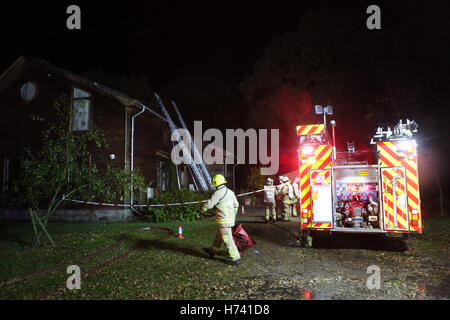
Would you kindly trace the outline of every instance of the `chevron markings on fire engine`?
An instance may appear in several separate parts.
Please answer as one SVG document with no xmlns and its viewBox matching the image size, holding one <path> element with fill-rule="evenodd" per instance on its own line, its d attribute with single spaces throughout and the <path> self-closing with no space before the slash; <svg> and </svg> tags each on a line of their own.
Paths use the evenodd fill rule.
<svg viewBox="0 0 450 320">
<path fill-rule="evenodd" d="M 415 152 L 411 152 L 404 156 L 398 156 L 397 147 L 393 142 L 381 142 L 376 145 L 378 145 L 378 150 L 380 155 L 379 160 L 379 165 L 382 167 L 404 167 L 406 174 L 406 191 L 404 184 L 404 171 L 400 170 L 401 177 L 400 181 L 400 192 L 406 192 L 408 201 L 407 205 L 410 224 L 409 226 L 411 230 L 421 232 L 420 209 L 419 184 L 418 179 L 417 164 L 417 160 Z M 387 185 L 388 190 L 386 200 L 388 206 L 389 222 L 389 227 L 393 227 L 393 203 L 392 186 Z M 407 213 L 403 210 L 399 210 L 398 205 L 397 207 L 401 214 L 398 220 L 399 224 L 399 228 L 407 229 Z M 392 179 L 399 173 L 393 169 L 384 171 L 387 178 L 392 181 Z"/>
<path fill-rule="evenodd" d="M 300 163 L 300 179 L 301 201 L 301 210 L 302 218 L 308 218 L 308 223 L 302 223 L 302 228 L 311 228 L 311 198 L 310 175 L 310 170 L 317 170 L 328 169 L 332 166 L 331 157 L 332 151 L 332 147 L 328 145 L 319 145 L 312 156 L 310 157 L 316 160 L 312 163 L 308 163 L 306 160 L 305 163 Z M 318 228 L 327 228 L 331 227 L 331 223 L 315 223 L 313 227 Z M 311 179 L 314 179 L 318 173 L 314 171 L 311 175 Z M 302 127 L 316 127 L 321 125 L 316 125 L 314 126 L 299 126 Z M 305 128 L 304 132 L 308 132 Z M 308 212 L 304 214 L 304 210 Z M 328 178 L 325 176 L 326 180 Z M 323 130 L 323 124 L 322 127 Z"/>
<path fill-rule="evenodd" d="M 324 133 L 324 125 L 322 124 L 318 124 L 316 125 L 307 125 L 297 126 L 297 135 L 316 134 L 320 134 Z"/>
</svg>

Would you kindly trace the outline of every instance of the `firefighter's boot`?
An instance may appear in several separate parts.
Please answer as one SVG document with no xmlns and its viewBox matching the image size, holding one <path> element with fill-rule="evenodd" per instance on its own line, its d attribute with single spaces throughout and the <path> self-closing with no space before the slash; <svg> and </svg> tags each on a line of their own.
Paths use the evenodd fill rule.
<svg viewBox="0 0 450 320">
<path fill-rule="evenodd" d="M 235 266 L 239 266 L 240 264 L 240 260 L 230 260 L 226 259 L 222 261 L 224 262 L 224 263 L 228 265 Z"/>
</svg>

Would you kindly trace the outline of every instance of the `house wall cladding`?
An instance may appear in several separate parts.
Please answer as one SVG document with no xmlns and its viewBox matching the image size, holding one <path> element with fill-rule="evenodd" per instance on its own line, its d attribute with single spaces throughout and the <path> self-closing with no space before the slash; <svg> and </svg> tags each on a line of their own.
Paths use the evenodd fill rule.
<svg viewBox="0 0 450 320">
<path fill-rule="evenodd" d="M 125 108 L 112 99 L 97 93 L 86 87 L 74 85 L 65 79 L 41 69 L 29 66 L 25 72 L 1 93 L 0 99 L 1 103 L 0 115 L 0 134 L 2 134 L 0 153 L 3 157 L 17 158 L 24 146 L 28 146 L 37 149 L 42 144 L 41 137 L 41 132 L 45 125 L 32 121 L 29 115 L 34 114 L 44 116 L 47 121 L 55 121 L 56 117 L 53 102 L 65 95 L 70 103 L 73 86 L 91 93 L 92 119 L 93 123 L 105 132 L 109 146 L 108 150 L 91 154 L 95 163 L 106 161 L 111 153 L 116 154 L 115 163 L 123 167 L 125 161 L 124 142 L 125 138 L 124 134 Z M 35 83 L 37 87 L 37 96 L 29 102 L 24 101 L 20 94 L 20 89 L 25 82 Z"/>
<path fill-rule="evenodd" d="M 157 169 L 158 162 L 165 159 L 156 154 L 161 151 L 168 153 L 168 132 L 169 130 L 167 124 L 155 118 L 148 114 L 142 114 L 142 116 L 138 116 L 135 120 L 135 135 L 134 158 L 134 167 L 139 168 L 145 177 L 151 177 L 153 187 L 156 187 Z"/>
<path fill-rule="evenodd" d="M 90 148 L 93 162 L 102 167 L 108 162 L 120 167 L 130 169 L 131 143 L 131 117 L 140 111 L 136 106 L 125 106 L 110 93 L 106 94 L 100 89 L 96 90 L 87 85 L 83 85 L 72 81 L 65 75 L 39 65 L 25 63 L 19 72 L 19 76 L 0 92 L 0 133 L 2 137 L 0 141 L 0 154 L 2 165 L 6 158 L 11 162 L 11 168 L 17 171 L 18 158 L 24 147 L 30 147 L 36 151 L 42 144 L 42 130 L 46 127 L 45 123 L 37 123 L 31 119 L 30 114 L 44 116 L 47 121 L 56 121 L 56 116 L 53 102 L 65 95 L 71 104 L 73 87 L 89 92 L 91 96 L 91 119 L 93 124 L 104 131 L 108 145 L 107 149 Z M 147 112 L 136 118 L 134 168 L 140 168 L 148 183 L 152 180 L 155 187 L 157 174 L 157 163 L 161 158 L 156 155 L 157 151 L 168 152 L 167 135 L 168 130 L 167 123 Z M 25 101 L 21 96 L 21 87 L 28 82 L 35 84 L 37 89 L 35 97 L 30 101 Z M 111 154 L 115 156 L 114 160 L 109 159 Z M 1 180 L 3 185 L 3 175 L 0 175 Z"/>
</svg>

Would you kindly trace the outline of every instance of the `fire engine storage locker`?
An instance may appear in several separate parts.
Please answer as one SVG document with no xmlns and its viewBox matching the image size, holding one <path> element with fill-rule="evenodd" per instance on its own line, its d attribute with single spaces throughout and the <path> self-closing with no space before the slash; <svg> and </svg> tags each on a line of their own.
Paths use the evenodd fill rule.
<svg viewBox="0 0 450 320">
<path fill-rule="evenodd" d="M 379 204 L 380 203 L 379 182 L 379 169 L 377 165 L 367 166 L 356 165 L 358 166 L 336 166 L 332 168 L 333 173 L 334 197 L 334 207 L 338 210 L 340 203 L 345 203 L 352 199 L 364 203 L 368 203 L 369 196 L 373 197 L 373 200 Z M 377 220 L 380 221 L 380 210 L 377 216 Z"/>
</svg>

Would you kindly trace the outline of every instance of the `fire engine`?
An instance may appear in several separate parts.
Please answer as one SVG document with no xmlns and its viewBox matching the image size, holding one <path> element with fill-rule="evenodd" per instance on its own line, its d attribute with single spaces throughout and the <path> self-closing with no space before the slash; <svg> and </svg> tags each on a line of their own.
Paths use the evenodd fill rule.
<svg viewBox="0 0 450 320">
<path fill-rule="evenodd" d="M 417 143 L 412 137 L 418 128 L 417 122 L 408 120 L 404 123 L 400 120 L 393 130 L 389 127 L 385 130 L 379 127 L 371 141 L 376 147 L 376 154 L 371 161 L 362 159 L 352 143 L 347 143 L 347 152 L 336 152 L 334 129 L 337 124 L 331 120 L 332 132 L 332 140 L 329 136 L 325 119 L 323 124 L 298 125 L 296 129 L 300 140 L 298 149 L 301 219 L 300 223 L 302 231 L 310 232 L 314 242 L 320 239 L 328 239 L 335 233 L 383 234 L 393 238 L 406 238 L 409 234 L 422 234 L 422 228 L 417 159 Z M 323 109 L 324 118 L 326 113 Z"/>
</svg>

